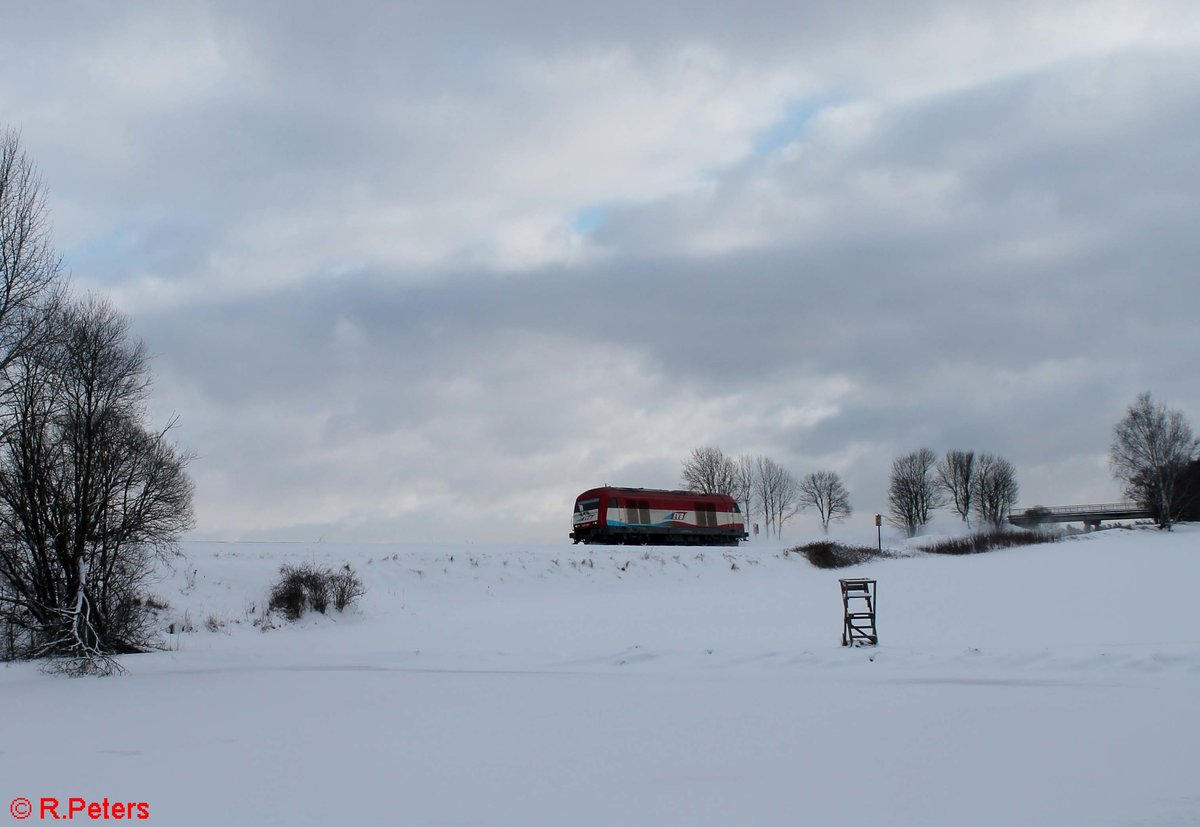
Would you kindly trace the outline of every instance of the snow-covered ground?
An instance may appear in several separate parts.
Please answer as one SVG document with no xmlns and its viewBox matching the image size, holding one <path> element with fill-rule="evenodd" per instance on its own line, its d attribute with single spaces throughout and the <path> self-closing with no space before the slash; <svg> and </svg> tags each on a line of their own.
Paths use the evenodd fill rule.
<svg viewBox="0 0 1200 827">
<path fill-rule="evenodd" d="M 1192 598 L 1200 579 L 1200 526 L 1172 532 L 1113 530 L 1046 545 L 964 557 L 912 556 L 827 572 L 775 546 L 698 550 L 548 546 L 361 546 L 192 543 L 155 592 L 170 605 L 160 620 L 196 630 L 164 636 L 170 651 L 126 658 L 124 677 L 73 680 L 43 675 L 31 663 L 0 667 L 0 796 L 29 798 L 37 821 L 41 796 L 148 803 L 151 823 L 167 825 L 1078 825 L 1200 825 L 1200 640 Z M 358 610 L 261 631 L 255 624 L 281 562 L 351 563 L 368 587 Z M 839 576 L 878 578 L 880 647 L 842 649 Z"/>
</svg>

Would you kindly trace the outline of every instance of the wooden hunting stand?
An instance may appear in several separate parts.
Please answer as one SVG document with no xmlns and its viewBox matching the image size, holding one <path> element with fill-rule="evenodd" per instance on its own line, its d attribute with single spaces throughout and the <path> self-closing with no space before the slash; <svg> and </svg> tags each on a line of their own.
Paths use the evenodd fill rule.
<svg viewBox="0 0 1200 827">
<path fill-rule="evenodd" d="M 876 625 L 876 581 L 868 579 L 839 579 L 844 609 L 844 623 L 842 641 L 842 646 L 869 645 L 878 645 Z"/>
</svg>

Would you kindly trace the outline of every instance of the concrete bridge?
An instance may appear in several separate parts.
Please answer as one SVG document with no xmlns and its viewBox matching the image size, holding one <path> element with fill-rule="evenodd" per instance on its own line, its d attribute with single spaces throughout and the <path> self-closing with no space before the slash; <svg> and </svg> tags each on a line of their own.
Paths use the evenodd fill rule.
<svg viewBox="0 0 1200 827">
<path fill-rule="evenodd" d="M 1105 504 L 1049 507 L 1036 507 L 1012 511 L 1009 516 L 1009 522 L 1015 525 L 1027 527 L 1048 523 L 1082 522 L 1086 528 L 1097 529 L 1102 521 L 1140 519 L 1148 519 L 1152 517 L 1150 511 L 1132 502 L 1121 502 Z"/>
</svg>

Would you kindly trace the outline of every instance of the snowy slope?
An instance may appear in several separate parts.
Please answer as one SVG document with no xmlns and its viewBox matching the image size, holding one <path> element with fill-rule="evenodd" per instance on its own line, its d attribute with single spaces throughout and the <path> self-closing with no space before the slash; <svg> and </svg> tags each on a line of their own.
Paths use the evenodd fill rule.
<svg viewBox="0 0 1200 827">
<path fill-rule="evenodd" d="M 171 650 L 125 659 L 128 675 L 106 680 L 51 679 L 25 663 L 0 669 L 0 693 L 6 711 L 0 748 L 0 795 L 146 801 L 157 824 L 695 825 L 699 824 L 1156 825 L 1200 823 L 1196 703 L 1200 686 L 1200 635 L 1193 626 L 1190 590 L 1200 578 L 1200 529 L 1186 525 L 1176 532 L 1108 531 L 1059 543 L 960 558 L 917 554 L 838 572 L 817 570 L 796 555 L 762 545 L 733 550 L 613 549 L 567 546 L 384 546 L 192 544 L 156 590 L 170 604 L 161 621 L 197 630 L 163 637 Z M 254 625 L 281 562 L 352 563 L 368 587 L 358 610 L 263 631 Z M 839 576 L 878 577 L 880 648 L 841 649 Z"/>
</svg>

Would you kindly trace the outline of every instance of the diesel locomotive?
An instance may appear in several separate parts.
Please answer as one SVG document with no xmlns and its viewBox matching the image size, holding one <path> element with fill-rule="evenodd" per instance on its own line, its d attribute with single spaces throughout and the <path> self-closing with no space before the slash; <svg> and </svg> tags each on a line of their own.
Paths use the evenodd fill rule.
<svg viewBox="0 0 1200 827">
<path fill-rule="evenodd" d="M 640 544 L 735 545 L 749 536 L 738 504 L 731 496 L 719 494 L 701 494 L 683 491 L 604 486 L 583 492 L 576 499 L 570 536 L 575 543 L 596 544 Z"/>
</svg>

